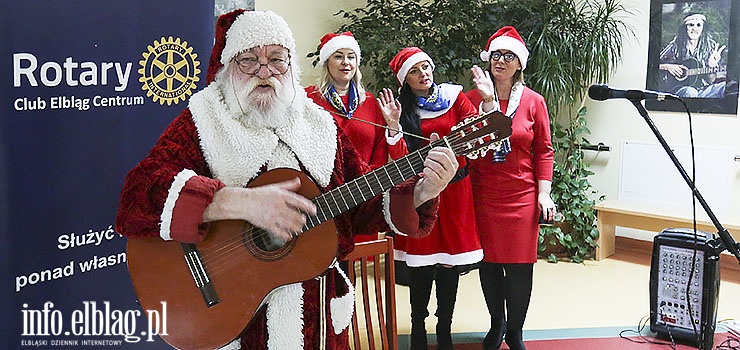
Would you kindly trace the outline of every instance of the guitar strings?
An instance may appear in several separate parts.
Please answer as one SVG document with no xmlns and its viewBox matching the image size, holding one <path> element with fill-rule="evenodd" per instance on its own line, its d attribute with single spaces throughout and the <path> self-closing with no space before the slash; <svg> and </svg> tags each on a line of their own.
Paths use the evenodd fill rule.
<svg viewBox="0 0 740 350">
<path fill-rule="evenodd" d="M 218 274 L 231 268 L 239 263 L 239 259 L 234 258 L 243 254 L 245 244 L 250 244 L 257 240 L 261 240 L 266 236 L 273 233 L 253 225 L 250 230 L 241 231 L 224 240 L 223 244 L 217 247 L 200 249 L 201 258 L 210 274 Z M 320 199 L 324 200 L 332 216 L 327 216 L 324 212 L 324 221 L 317 216 L 308 216 L 313 225 L 313 217 L 320 220 L 310 228 L 307 222 L 302 233 L 353 207 L 347 203 L 346 198 L 350 197 L 356 205 L 365 201 L 362 192 L 361 181 L 365 181 L 369 190 L 373 190 L 367 178 L 370 175 L 374 175 L 379 185 L 383 185 L 377 175 L 372 171 L 333 190 L 322 194 L 311 200 L 321 209 L 320 203 L 315 203 Z M 454 130 L 451 134 L 401 158 L 397 159 L 383 167 L 375 170 L 385 169 L 387 175 L 392 181 L 390 185 L 404 181 L 404 171 L 412 170 L 416 167 L 423 165 L 424 158 L 421 154 L 427 154 L 432 147 L 449 145 L 455 154 L 461 154 L 465 149 L 465 143 L 457 144 L 459 140 L 466 136 Z M 334 197 L 333 192 L 338 192 L 344 203 L 346 209 L 342 210 L 342 206 Z M 394 165 L 398 171 L 397 175 L 391 175 L 387 169 L 390 165 Z M 483 146 L 495 141 L 483 142 L 482 137 L 477 142 Z M 361 191 L 355 192 L 349 187 L 354 184 Z M 333 207 L 326 196 L 330 196 L 337 207 Z M 415 153 L 420 160 L 410 160 Z M 358 203 L 358 197 L 364 200 Z M 336 209 L 338 213 L 334 214 Z"/>
<path fill-rule="evenodd" d="M 258 227 L 252 227 L 252 235 L 247 231 L 243 231 L 226 240 L 225 244 L 216 248 L 215 250 L 206 248 L 202 250 L 202 258 L 204 263 L 212 273 L 216 274 L 228 269 L 239 263 L 238 260 L 231 258 L 232 253 L 237 251 L 242 254 L 244 243 L 251 243 L 249 242 L 241 242 L 245 239 L 251 241 L 262 239 L 264 235 L 272 233 Z M 402 162 L 401 166 L 406 170 L 413 170 L 414 165 L 410 159 L 413 153 L 405 157 L 398 160 L 406 160 L 407 165 Z M 349 186 L 351 182 L 337 188 L 343 199 L 348 197 L 341 192 L 348 189 L 348 193 L 356 201 Z M 423 151 L 428 153 L 428 149 L 444 142 L 439 140 L 414 153 L 418 155 Z M 403 172 L 395 160 L 394 162 L 401 176 L 400 181 L 391 177 L 392 181 L 398 183 L 403 182 Z M 460 138 L 456 132 L 450 137 L 448 134 L 448 141 L 452 140 L 453 143 Z M 458 145 L 453 145 L 453 150 L 456 154 L 463 149 Z M 423 162 L 423 157 L 419 157 L 421 162 Z M 356 183 L 359 178 L 352 181 Z M 417 167 L 421 163 L 415 163 Z M 346 207 L 350 207 L 345 201 Z M 340 204 L 334 199 L 335 203 Z M 331 191 L 324 194 L 330 194 Z M 246 234 L 248 237 L 244 238 Z"/>
</svg>

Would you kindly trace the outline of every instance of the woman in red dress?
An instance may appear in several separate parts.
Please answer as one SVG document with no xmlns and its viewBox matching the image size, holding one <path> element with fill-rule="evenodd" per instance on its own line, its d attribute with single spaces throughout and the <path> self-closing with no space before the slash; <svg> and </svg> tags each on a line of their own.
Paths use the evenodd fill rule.
<svg viewBox="0 0 740 350">
<path fill-rule="evenodd" d="M 416 240 L 398 233 L 396 237 L 395 259 L 404 261 L 409 267 L 409 279 L 411 311 L 411 350 L 426 349 L 427 343 L 426 339 L 425 320 L 429 314 L 427 309 L 433 280 L 436 284 L 437 310 L 435 314 L 438 318 L 436 329 L 438 349 L 453 349 L 450 331 L 459 278 L 458 266 L 478 263 L 483 256 L 477 232 L 470 179 L 467 175 L 467 169 L 464 157 L 459 157 L 460 170 L 455 178 L 440 195 L 440 204 L 438 217 L 430 235 Z M 428 143 L 425 139 L 433 133 L 448 135 L 452 127 L 469 117 L 476 117 L 478 113 L 475 107 L 462 92 L 462 86 L 450 84 L 435 84 L 433 77 L 434 64 L 431 58 L 419 48 L 409 47 L 400 51 L 393 59 L 390 64 L 400 86 L 399 100 L 402 108 L 401 125 L 405 131 L 422 137 L 405 136 L 409 151 L 413 152 Z"/>
<path fill-rule="evenodd" d="M 366 91 L 361 81 L 362 75 L 359 69 L 361 58 L 361 51 L 358 43 L 350 31 L 338 34 L 330 33 L 322 37 L 318 64 L 323 70 L 317 86 L 310 86 L 306 88 L 307 95 L 317 104 L 332 114 L 337 124 L 349 137 L 352 144 L 363 160 L 369 164 L 372 169 L 376 169 L 384 165 L 390 160 L 399 158 L 407 154 L 406 144 L 399 132 L 400 104 L 396 101 L 390 89 L 384 89 L 377 100 L 371 93 Z M 354 236 L 354 243 L 369 241 L 377 239 L 377 232 Z M 383 128 L 387 125 L 388 129 Z"/>
<path fill-rule="evenodd" d="M 544 98 L 523 84 L 523 74 L 529 53 L 521 37 L 512 26 L 502 28 L 490 37 L 487 47 L 479 56 L 490 64 L 485 72 L 477 66 L 472 68 L 476 89 L 465 93 L 481 112 L 497 110 L 512 118 L 512 135 L 499 149 L 470 162 L 470 175 L 472 182 L 476 216 L 484 257 L 479 270 L 481 286 L 491 318 L 491 328 L 484 340 L 484 350 L 499 349 L 505 335 L 506 342 L 510 350 L 526 350 L 522 337 L 522 330 L 529 304 L 532 287 L 533 266 L 537 259 L 538 218 L 541 211 L 545 220 L 552 221 L 556 213 L 555 205 L 550 196 L 554 154 L 550 134 L 550 122 Z"/>
</svg>

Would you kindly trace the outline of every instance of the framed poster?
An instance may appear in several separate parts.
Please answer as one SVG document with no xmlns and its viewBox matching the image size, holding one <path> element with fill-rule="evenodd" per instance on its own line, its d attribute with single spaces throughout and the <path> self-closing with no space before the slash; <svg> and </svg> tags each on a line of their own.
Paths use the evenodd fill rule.
<svg viewBox="0 0 740 350">
<path fill-rule="evenodd" d="M 652 0 L 650 10 L 650 21 L 647 80 L 646 89 L 675 94 L 685 101 L 692 112 L 726 114 L 737 115 L 740 53 L 740 37 L 738 33 L 740 22 L 740 0 L 710 0 L 694 1 Z M 646 108 L 650 110 L 677 111 L 685 110 L 681 104 L 658 101 L 645 101 Z"/>
</svg>

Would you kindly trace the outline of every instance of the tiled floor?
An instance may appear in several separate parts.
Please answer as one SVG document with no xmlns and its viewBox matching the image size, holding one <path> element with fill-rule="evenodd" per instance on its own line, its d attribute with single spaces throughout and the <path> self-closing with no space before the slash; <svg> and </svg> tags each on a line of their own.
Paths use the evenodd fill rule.
<svg viewBox="0 0 740 350">
<path fill-rule="evenodd" d="M 621 330 L 635 331 L 643 318 L 649 316 L 649 257 L 635 256 L 630 252 L 618 252 L 614 257 L 600 261 L 588 261 L 583 264 L 563 262 L 555 264 L 540 261 L 535 265 L 533 294 L 525 326 L 525 341 L 565 338 L 597 338 L 618 337 Z M 489 328 L 489 318 L 480 289 L 477 270 L 461 277 L 453 324 L 454 342 L 459 343 L 480 341 Z M 718 324 L 728 319 L 740 319 L 740 271 L 723 269 L 719 297 L 717 316 Z M 397 286 L 397 308 L 400 349 L 406 349 L 410 330 L 410 312 L 407 287 Z M 427 331 L 432 334 L 437 320 L 431 315 L 427 320 Z M 436 307 L 433 296 L 428 309 L 432 315 Z M 549 348 L 532 346 L 532 350 L 541 349 L 557 349 L 551 343 Z M 636 349 L 652 349 L 651 345 L 645 344 Z M 635 349 L 626 345 L 624 349 Z M 633 332 L 626 335 L 637 335 Z"/>
</svg>

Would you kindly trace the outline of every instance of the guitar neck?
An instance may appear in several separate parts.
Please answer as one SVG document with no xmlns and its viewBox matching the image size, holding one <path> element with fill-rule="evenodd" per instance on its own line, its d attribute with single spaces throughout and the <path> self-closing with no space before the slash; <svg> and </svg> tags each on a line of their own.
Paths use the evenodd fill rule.
<svg viewBox="0 0 740 350">
<path fill-rule="evenodd" d="M 436 144 L 431 144 L 401 158 L 395 160 L 381 167 L 328 192 L 315 197 L 312 201 L 317 206 L 317 215 L 309 216 L 304 227 L 304 232 L 309 230 L 330 219 L 350 209 L 355 207 L 403 182 L 422 171 L 424 167 L 424 160 L 429 151 Z"/>
<path fill-rule="evenodd" d="M 701 68 L 696 68 L 688 69 L 687 73 L 685 74 L 688 76 L 700 75 L 704 74 L 717 73 L 719 72 L 719 67 L 703 67 Z"/>
</svg>

